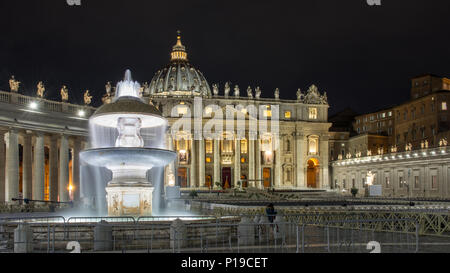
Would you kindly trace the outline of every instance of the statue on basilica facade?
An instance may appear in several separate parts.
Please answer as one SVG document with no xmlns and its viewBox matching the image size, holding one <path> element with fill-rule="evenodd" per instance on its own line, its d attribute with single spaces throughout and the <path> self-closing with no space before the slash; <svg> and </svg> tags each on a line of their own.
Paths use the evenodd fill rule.
<svg viewBox="0 0 450 273">
<path fill-rule="evenodd" d="M 19 91 L 20 83 L 20 82 L 16 80 L 14 74 L 9 81 L 10 88 L 11 92 L 17 92 Z"/>
<path fill-rule="evenodd" d="M 61 98 L 63 102 L 67 102 L 69 99 L 69 93 L 68 89 L 64 84 L 63 87 L 61 89 Z"/>
<path fill-rule="evenodd" d="M 300 87 L 297 92 L 297 99 L 300 103 L 301 102 L 304 100 L 304 95 L 301 90 Z"/>
<path fill-rule="evenodd" d="M 230 84 L 231 83 L 227 82 L 225 84 L 225 89 L 224 91 L 225 97 L 228 97 L 230 93 L 231 89 Z"/>
<path fill-rule="evenodd" d="M 147 81 L 146 83 L 145 81 L 144 86 L 144 94 L 146 95 L 150 95 L 150 86 Z"/>
<path fill-rule="evenodd" d="M 276 100 L 279 100 L 280 98 L 280 92 L 279 88 L 276 88 L 275 93 L 274 91 L 274 96 Z"/>
<path fill-rule="evenodd" d="M 218 96 L 219 94 L 219 86 L 217 84 L 213 84 L 213 94 L 214 96 Z"/>
<path fill-rule="evenodd" d="M 234 89 L 234 95 L 235 97 L 239 97 L 240 95 L 240 89 L 238 85 L 236 85 Z"/>
<path fill-rule="evenodd" d="M 42 81 L 39 81 L 38 85 L 37 86 L 37 96 L 40 98 L 44 98 L 45 87 Z"/>
<path fill-rule="evenodd" d="M 111 97 L 111 92 L 112 86 L 110 82 L 106 82 L 108 83 L 105 85 L 106 93 L 106 95 L 109 97 Z"/>
<path fill-rule="evenodd" d="M 328 101 L 327 94 L 326 91 L 322 97 L 321 96 L 322 104 L 324 104 L 324 105 L 328 104 Z"/>
<path fill-rule="evenodd" d="M 253 91 L 251 87 L 249 86 L 247 90 L 248 99 L 249 98 L 253 98 Z"/>
<path fill-rule="evenodd" d="M 92 102 L 92 98 L 93 98 L 90 94 L 89 90 L 86 90 L 85 94 L 84 92 L 84 101 L 85 105 L 90 105 Z"/>
<path fill-rule="evenodd" d="M 256 99 L 260 99 L 262 92 L 260 87 L 258 86 L 255 90 L 255 95 Z"/>
</svg>

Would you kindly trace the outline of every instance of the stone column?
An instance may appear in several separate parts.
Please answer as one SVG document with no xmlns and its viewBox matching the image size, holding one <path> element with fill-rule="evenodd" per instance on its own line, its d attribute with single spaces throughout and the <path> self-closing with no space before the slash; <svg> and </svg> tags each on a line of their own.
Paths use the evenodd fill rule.
<svg viewBox="0 0 450 273">
<path fill-rule="evenodd" d="M 199 142 L 199 165 L 198 163 L 199 169 L 199 175 L 198 173 L 199 181 L 199 187 L 206 187 L 205 182 L 205 158 L 205 142 L 203 138 L 197 142 Z"/>
<path fill-rule="evenodd" d="M 213 186 L 216 187 L 216 182 L 221 182 L 220 168 L 221 164 L 220 159 L 220 140 L 218 139 L 214 139 L 214 169 Z"/>
<path fill-rule="evenodd" d="M 255 186 L 255 141 L 256 143 L 255 138 L 256 138 L 254 133 L 249 133 L 249 142 L 248 140 L 249 148 L 249 160 L 248 164 L 249 168 L 248 180 L 249 180 L 248 186 Z"/>
<path fill-rule="evenodd" d="M 255 157 L 256 155 L 256 164 L 255 177 L 257 181 L 255 182 L 255 186 L 258 188 L 263 188 L 262 174 L 261 163 L 261 140 L 259 134 L 258 137 L 256 141 L 255 140 L 256 149 L 255 147 L 256 152 Z"/>
<path fill-rule="evenodd" d="M 57 201 L 58 199 L 58 149 L 57 136 L 53 135 L 52 135 L 50 139 L 49 156 L 49 195 L 50 201 Z"/>
<path fill-rule="evenodd" d="M 74 143 L 73 149 L 72 152 L 72 175 L 73 193 L 73 197 L 74 201 L 79 201 L 80 199 L 80 155 L 79 155 L 81 151 L 81 140 L 77 138 L 75 138 L 73 143 Z"/>
<path fill-rule="evenodd" d="M 7 132 L 1 131 L 0 132 L 0 203 L 6 202 L 5 201 L 5 157 L 6 159 L 5 152 L 5 133 Z"/>
<path fill-rule="evenodd" d="M 306 161 L 305 163 L 306 155 L 306 141 L 305 137 L 301 134 L 296 133 L 296 174 L 297 172 L 296 179 L 297 177 L 296 183 L 296 187 L 299 188 L 306 188 L 305 170 L 306 166 Z"/>
<path fill-rule="evenodd" d="M 68 202 L 69 200 L 68 190 L 69 184 L 69 150 L 68 139 L 66 135 L 62 135 L 60 139 L 59 162 L 59 178 L 58 189 L 60 202 Z"/>
<path fill-rule="evenodd" d="M 282 186 L 281 183 L 282 176 L 281 157 L 281 145 L 280 136 L 278 135 L 274 135 L 273 140 L 274 138 L 275 150 L 275 171 L 274 178 L 275 186 L 276 188 L 280 188 Z"/>
<path fill-rule="evenodd" d="M 241 149 L 240 138 L 239 140 L 236 136 L 235 141 L 235 148 L 234 175 L 234 186 L 237 187 L 238 187 L 237 182 L 241 180 L 241 161 L 240 163 L 241 155 Z"/>
<path fill-rule="evenodd" d="M 26 133 L 23 136 L 24 141 L 23 146 L 23 157 L 22 176 L 22 180 L 23 198 L 30 199 L 32 198 L 32 137 L 30 134 Z"/>
<path fill-rule="evenodd" d="M 194 136 L 192 136 L 191 144 L 190 161 L 191 159 L 190 172 L 190 188 L 195 188 L 197 184 L 198 177 L 196 175 L 196 159 L 197 155 L 196 150 L 196 141 L 194 140 Z"/>
<path fill-rule="evenodd" d="M 44 135 L 39 133 L 35 135 L 34 153 L 33 184 L 32 190 L 33 189 L 32 199 L 37 200 L 44 200 L 45 188 L 45 152 Z"/>
<path fill-rule="evenodd" d="M 7 148 L 6 159 L 6 173 L 5 202 L 12 202 L 12 198 L 19 198 L 19 152 L 18 133 L 16 129 L 11 129 L 8 134 Z"/>
<path fill-rule="evenodd" d="M 319 141 L 319 152 L 321 156 L 322 161 L 320 163 L 320 169 L 322 174 L 321 177 L 323 180 L 320 181 L 320 188 L 323 189 L 329 189 L 331 188 L 329 174 L 329 137 L 327 136 L 322 136 L 320 140 Z"/>
</svg>

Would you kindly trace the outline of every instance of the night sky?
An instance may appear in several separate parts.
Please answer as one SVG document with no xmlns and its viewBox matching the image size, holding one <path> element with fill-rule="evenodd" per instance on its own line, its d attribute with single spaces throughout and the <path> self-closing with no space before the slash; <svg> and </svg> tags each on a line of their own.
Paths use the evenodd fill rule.
<svg viewBox="0 0 450 273">
<path fill-rule="evenodd" d="M 222 94 L 224 82 L 229 81 L 240 86 L 244 93 L 248 86 L 261 86 L 264 97 L 273 97 L 274 88 L 280 88 L 282 98 L 294 99 L 298 87 L 305 91 L 312 84 L 316 84 L 321 92 L 327 92 L 332 114 L 348 106 L 361 113 L 403 102 L 409 98 L 410 78 L 427 72 L 450 77 L 450 0 L 382 0 L 382 7 L 370 6 L 363 0 L 237 1 L 206 1 L 81 0 L 81 7 L 71 7 L 63 0 L 0 0 L 0 89 L 9 90 L 8 80 L 12 74 L 22 83 L 20 93 L 34 96 L 38 80 L 44 81 L 49 99 L 59 99 L 59 90 L 63 84 L 68 86 L 72 103 L 82 103 L 84 90 L 90 89 L 98 106 L 107 80 L 115 83 L 121 79 L 126 68 L 132 69 L 134 80 L 150 82 L 156 71 L 168 64 L 170 51 L 176 40 L 176 31 L 181 29 L 183 43 L 187 47 L 190 62 L 204 74 L 210 85 L 219 82 Z"/>
</svg>

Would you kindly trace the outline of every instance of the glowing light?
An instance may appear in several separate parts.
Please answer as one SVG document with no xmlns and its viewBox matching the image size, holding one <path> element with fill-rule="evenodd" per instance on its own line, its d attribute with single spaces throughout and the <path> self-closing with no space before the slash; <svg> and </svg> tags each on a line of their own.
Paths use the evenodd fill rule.
<svg viewBox="0 0 450 273">
<path fill-rule="evenodd" d="M 73 185 L 69 185 L 68 189 L 71 193 L 72 192 L 74 188 Z"/>
<path fill-rule="evenodd" d="M 38 109 L 38 103 L 36 102 L 32 102 L 28 105 L 30 106 L 28 107 L 34 110 Z"/>
<path fill-rule="evenodd" d="M 86 113 L 85 112 L 84 110 L 80 110 L 78 113 L 79 118 L 80 117 L 84 117 Z"/>
<path fill-rule="evenodd" d="M 272 155 L 272 151 L 265 151 L 266 156 L 271 156 Z"/>
</svg>

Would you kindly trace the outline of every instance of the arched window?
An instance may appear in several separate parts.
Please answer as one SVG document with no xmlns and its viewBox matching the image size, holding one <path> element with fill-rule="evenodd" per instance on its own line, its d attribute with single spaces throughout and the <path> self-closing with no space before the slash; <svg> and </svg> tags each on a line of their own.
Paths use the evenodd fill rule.
<svg viewBox="0 0 450 273">
<path fill-rule="evenodd" d="M 316 136 L 310 136 L 308 142 L 308 150 L 310 155 L 317 155 L 319 151 L 318 147 L 319 142 L 319 138 Z"/>
<path fill-rule="evenodd" d="M 248 143 L 246 139 L 242 139 L 240 142 L 241 154 L 247 154 L 248 152 Z"/>
</svg>

